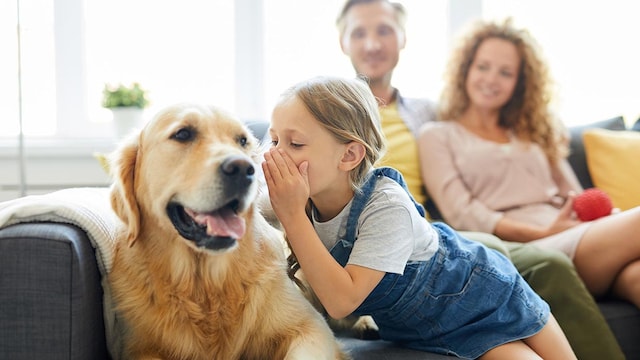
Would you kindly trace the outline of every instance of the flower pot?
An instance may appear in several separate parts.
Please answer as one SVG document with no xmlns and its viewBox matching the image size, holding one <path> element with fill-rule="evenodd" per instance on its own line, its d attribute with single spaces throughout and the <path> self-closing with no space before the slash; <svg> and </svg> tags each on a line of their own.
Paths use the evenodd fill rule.
<svg viewBox="0 0 640 360">
<path fill-rule="evenodd" d="M 117 139 L 121 139 L 130 133 L 134 129 L 138 129 L 142 127 L 143 121 L 142 122 L 144 110 L 138 107 L 117 107 L 111 109 L 113 116 L 113 121 L 115 132 Z"/>
</svg>

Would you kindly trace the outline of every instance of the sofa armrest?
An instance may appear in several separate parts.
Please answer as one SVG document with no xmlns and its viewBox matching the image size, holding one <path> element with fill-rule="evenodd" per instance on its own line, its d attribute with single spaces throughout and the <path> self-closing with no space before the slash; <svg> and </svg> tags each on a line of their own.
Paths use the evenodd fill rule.
<svg viewBox="0 0 640 360">
<path fill-rule="evenodd" d="M 0 359 L 109 359 L 105 338 L 101 280 L 93 248 L 84 231 L 73 225 L 54 223 L 22 223 L 0 229 Z"/>
</svg>

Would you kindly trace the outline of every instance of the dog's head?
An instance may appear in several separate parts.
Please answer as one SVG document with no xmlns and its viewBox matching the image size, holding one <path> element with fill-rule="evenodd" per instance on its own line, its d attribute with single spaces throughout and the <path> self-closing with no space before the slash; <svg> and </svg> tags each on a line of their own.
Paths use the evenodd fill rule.
<svg viewBox="0 0 640 360">
<path fill-rule="evenodd" d="M 245 125 L 221 109 L 191 104 L 180 104 L 163 109 L 151 120 L 140 133 L 132 135 L 121 143 L 117 150 L 111 155 L 111 174 L 114 180 L 111 192 L 111 203 L 116 213 L 126 225 L 129 246 L 133 246 L 143 228 L 154 228 L 153 233 L 177 233 L 196 249 L 222 251 L 233 248 L 246 231 L 245 214 L 249 211 L 256 196 L 258 184 L 256 171 L 257 141 Z"/>
</svg>

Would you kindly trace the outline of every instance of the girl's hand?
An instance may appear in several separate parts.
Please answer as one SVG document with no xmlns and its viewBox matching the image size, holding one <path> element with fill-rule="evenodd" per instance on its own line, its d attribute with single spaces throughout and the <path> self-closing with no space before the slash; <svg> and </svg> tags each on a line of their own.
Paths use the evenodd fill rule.
<svg viewBox="0 0 640 360">
<path fill-rule="evenodd" d="M 298 168 L 293 161 L 286 153 L 275 148 L 271 148 L 264 155 L 265 160 L 262 164 L 266 182 L 268 187 L 271 204 L 274 211 L 280 222 L 284 224 L 288 220 L 301 213 L 303 214 L 310 195 L 308 176 L 308 161 L 303 161 Z"/>
</svg>

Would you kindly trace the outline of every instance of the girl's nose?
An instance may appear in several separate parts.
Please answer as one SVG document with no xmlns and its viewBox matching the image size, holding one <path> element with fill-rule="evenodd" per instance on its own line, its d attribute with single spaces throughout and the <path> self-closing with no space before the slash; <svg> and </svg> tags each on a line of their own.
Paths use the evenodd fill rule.
<svg viewBox="0 0 640 360">
<path fill-rule="evenodd" d="M 281 145 L 281 144 L 279 141 L 278 144 L 274 146 L 269 150 L 271 151 L 286 152 L 284 149 L 284 145 Z"/>
</svg>

